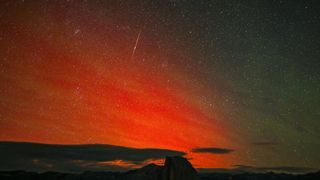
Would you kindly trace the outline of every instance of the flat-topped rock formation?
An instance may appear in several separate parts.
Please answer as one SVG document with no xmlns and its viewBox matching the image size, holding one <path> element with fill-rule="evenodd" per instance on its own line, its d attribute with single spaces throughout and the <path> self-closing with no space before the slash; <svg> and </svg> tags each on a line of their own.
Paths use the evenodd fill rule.
<svg viewBox="0 0 320 180">
<path fill-rule="evenodd" d="M 167 157 L 165 163 L 161 176 L 161 180 L 199 180 L 199 178 L 197 172 L 193 167 L 189 161 L 185 158 L 181 157 Z"/>
<path fill-rule="evenodd" d="M 148 165 L 140 169 L 134 170 L 127 173 L 121 178 L 124 180 L 199 180 L 199 178 L 197 172 L 192 166 L 190 162 L 186 159 L 182 157 L 167 157 L 165 161 L 165 165 L 164 166 L 160 166 L 153 164 Z"/>
</svg>

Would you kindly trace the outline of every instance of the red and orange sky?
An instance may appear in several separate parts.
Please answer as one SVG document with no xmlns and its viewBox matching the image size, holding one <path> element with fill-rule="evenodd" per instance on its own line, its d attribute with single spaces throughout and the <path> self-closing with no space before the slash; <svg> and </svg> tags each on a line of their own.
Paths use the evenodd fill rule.
<svg viewBox="0 0 320 180">
<path fill-rule="evenodd" d="M 27 170 L 62 170 L 126 170 L 154 162 L 160 163 L 163 155 L 185 155 L 196 168 L 237 168 L 250 167 L 257 170 L 283 170 L 292 172 L 316 170 L 320 165 L 319 147 L 320 68 L 319 59 L 319 5 L 312 1 L 195 1 L 174 0 L 170 1 L 100 0 L 80 1 L 66 0 L 56 1 L 8 0 L 0 2 L 0 160 L 0 170 L 22 169 Z M 75 155 L 60 152 L 66 149 Z"/>
<path fill-rule="evenodd" d="M 76 5 L 71 6 L 67 3 L 26 3 L 22 6 L 18 3 L 8 3 L 9 7 L 1 8 L 3 12 L 14 8 L 16 13 L 4 13 L 5 25 L 1 27 L 2 36 L 1 43 L 1 101 L 0 108 L 1 119 L 0 124 L 1 129 L 0 140 L 11 141 L 24 141 L 54 144 L 108 144 L 141 148 L 149 147 L 170 149 L 186 152 L 194 166 L 200 168 L 223 167 L 230 167 L 242 158 L 233 153 L 227 154 L 191 153 L 192 148 L 209 147 L 216 147 L 233 148 L 241 141 L 239 137 L 234 137 L 233 131 L 229 124 L 224 123 L 224 117 L 217 112 L 210 111 L 206 105 L 202 105 L 198 98 L 205 98 L 206 93 L 213 93 L 201 83 L 201 72 L 189 70 L 182 63 L 190 57 L 178 53 L 184 52 L 175 44 L 170 42 L 170 38 L 160 41 L 148 27 L 148 20 L 137 19 L 136 22 L 147 21 L 142 23 L 129 23 L 129 19 L 122 9 L 110 9 L 110 13 L 115 13 L 109 18 L 105 17 L 102 9 L 97 7 Z M 134 57 L 130 57 L 139 31 L 142 31 Z M 159 28 L 160 34 L 166 34 L 165 30 Z"/>
</svg>

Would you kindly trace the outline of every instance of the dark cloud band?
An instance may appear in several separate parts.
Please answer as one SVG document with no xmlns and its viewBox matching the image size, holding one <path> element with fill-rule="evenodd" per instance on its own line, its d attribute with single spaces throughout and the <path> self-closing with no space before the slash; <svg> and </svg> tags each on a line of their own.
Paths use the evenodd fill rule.
<svg viewBox="0 0 320 180">
<path fill-rule="evenodd" d="M 223 148 L 214 147 L 210 147 L 208 148 L 198 148 L 192 149 L 192 152 L 197 153 L 205 153 L 220 154 L 227 154 L 232 152 L 235 150 Z"/>
<path fill-rule="evenodd" d="M 115 165 L 106 165 L 102 163 L 119 160 L 139 165 L 140 164 L 147 160 L 154 159 L 161 159 L 167 156 L 185 156 L 184 152 L 163 149 L 147 148 L 142 149 L 104 144 L 67 145 L 33 143 L 25 142 L 0 142 L 0 158 L 2 161 L 0 164 L 0 169 L 15 169 L 44 170 L 50 169 L 51 170 L 62 170 L 60 169 L 54 169 L 54 167 L 63 167 L 66 169 L 73 171 L 79 171 L 91 169 L 92 170 L 100 170 L 104 168 L 116 168 Z M 119 170 L 124 167 L 119 166 Z"/>
</svg>

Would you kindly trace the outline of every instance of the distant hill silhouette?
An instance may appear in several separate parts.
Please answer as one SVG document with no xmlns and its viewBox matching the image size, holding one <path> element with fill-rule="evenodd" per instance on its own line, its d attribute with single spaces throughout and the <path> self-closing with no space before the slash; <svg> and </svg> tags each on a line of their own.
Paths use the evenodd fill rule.
<svg viewBox="0 0 320 180">
<path fill-rule="evenodd" d="M 182 157 L 167 157 L 164 166 L 154 165 L 156 164 L 150 164 L 139 169 L 129 171 L 125 173 L 113 172 L 84 172 L 80 174 L 65 173 L 57 172 L 49 172 L 41 173 L 22 171 L 0 171 L 0 179 L 3 180 L 231 180 L 275 180 L 279 179 L 284 180 L 320 180 L 320 172 L 310 173 L 301 175 L 285 174 L 278 174 L 270 172 L 268 173 L 239 173 L 235 174 L 231 173 L 207 173 L 198 175 L 198 173 L 186 159 Z"/>
<path fill-rule="evenodd" d="M 231 180 L 229 179 L 236 180 L 319 180 L 320 178 L 320 172 L 311 173 L 305 174 L 293 174 L 277 173 L 270 172 L 266 173 L 242 173 L 238 174 L 226 173 L 212 173 L 204 175 L 201 175 L 201 180 Z"/>
</svg>

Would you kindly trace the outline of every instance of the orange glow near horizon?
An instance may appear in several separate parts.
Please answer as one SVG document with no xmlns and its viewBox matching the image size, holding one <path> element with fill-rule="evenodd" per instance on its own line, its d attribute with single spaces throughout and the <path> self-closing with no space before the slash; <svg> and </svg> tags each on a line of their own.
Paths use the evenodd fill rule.
<svg viewBox="0 0 320 180">
<path fill-rule="evenodd" d="M 1 122 L 0 127 L 4 127 L 0 134 L 0 140 L 27 141 L 46 143 L 71 144 L 83 144 L 96 143 L 109 144 L 140 148 L 150 147 L 177 150 L 185 152 L 195 167 L 230 167 L 237 159 L 233 154 L 227 155 L 199 154 L 190 152 L 192 148 L 216 146 L 230 147 L 228 131 L 229 127 L 225 124 L 218 123 L 214 117 L 203 111 L 193 100 L 198 94 L 188 92 L 185 82 L 193 78 L 186 72 L 173 66 L 164 69 L 162 61 L 168 57 L 163 57 L 154 47 L 137 47 L 137 57 L 130 61 L 130 54 L 137 31 L 130 34 L 131 40 L 123 36 L 122 32 L 103 32 L 110 24 L 101 21 L 91 22 L 91 27 L 78 30 L 67 28 L 59 15 L 55 14 L 44 16 L 39 9 L 32 12 L 26 12 L 22 9 L 20 14 L 15 17 L 8 17 L 12 22 L 2 29 L 6 38 L 1 42 L 1 46 L 7 49 L 3 56 L 2 68 L 6 71 L 1 72 L 0 80 L 3 85 L 0 87 L 2 103 L 0 105 Z M 19 20 L 25 12 L 34 23 Z M 128 167 L 132 165 L 122 161 L 106 162 Z M 92 33 L 93 29 L 100 29 L 98 33 Z M 174 61 L 169 55 L 168 61 Z M 48 20 L 55 23 L 49 25 Z M 159 164 L 162 161 L 153 161 Z"/>
</svg>

